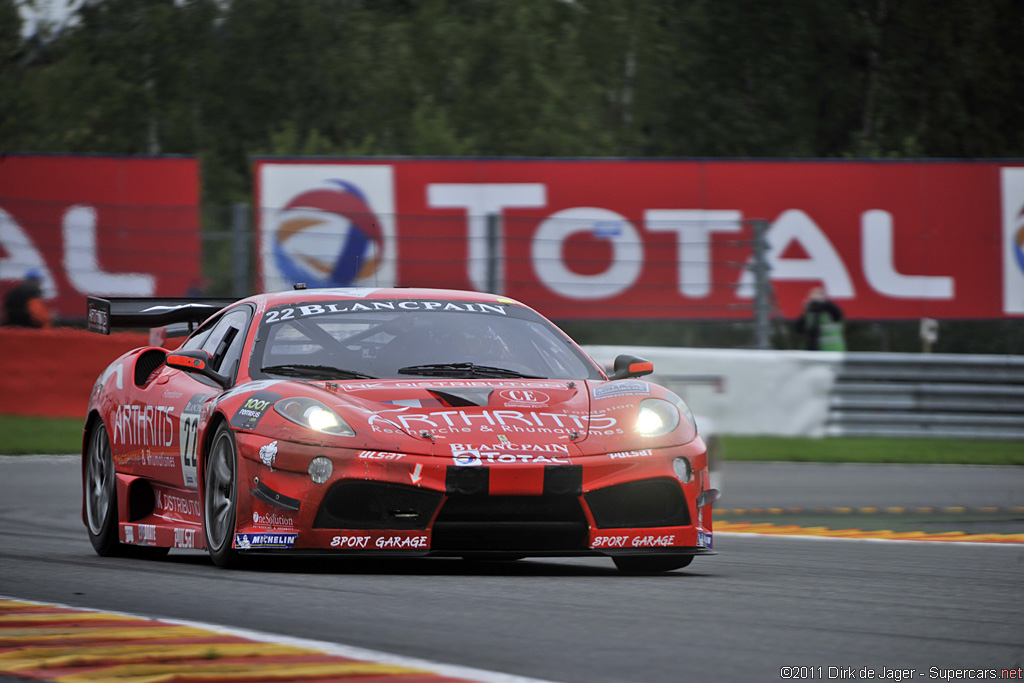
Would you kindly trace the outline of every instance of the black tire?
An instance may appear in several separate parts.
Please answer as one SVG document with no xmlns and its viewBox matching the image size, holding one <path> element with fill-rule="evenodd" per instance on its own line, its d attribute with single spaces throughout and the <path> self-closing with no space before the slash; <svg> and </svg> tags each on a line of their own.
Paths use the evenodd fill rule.
<svg viewBox="0 0 1024 683">
<path fill-rule="evenodd" d="M 239 553 L 232 548 L 236 524 L 237 490 L 237 451 L 232 429 L 224 422 L 216 431 L 205 461 L 203 525 L 208 552 L 215 565 L 224 568 L 237 567 L 240 563 Z"/>
<path fill-rule="evenodd" d="M 693 559 L 693 555 L 669 555 L 663 556 L 653 555 L 643 555 L 641 556 L 623 556 L 613 557 L 613 561 L 620 572 L 631 574 L 651 574 L 671 571 L 689 566 Z"/>
<path fill-rule="evenodd" d="M 85 455 L 85 471 L 83 485 L 85 501 L 86 524 L 90 540 L 98 555 L 105 557 L 119 554 L 120 548 L 117 505 L 116 478 L 111 452 L 109 436 L 102 420 L 96 419 L 90 429 Z"/>
<path fill-rule="evenodd" d="M 98 555 L 105 557 L 119 556 L 146 559 L 159 559 L 167 555 L 169 547 L 138 546 L 120 543 L 116 478 L 108 434 L 103 421 L 98 419 L 92 423 L 86 450 L 84 490 L 87 528 L 91 542 Z"/>
</svg>

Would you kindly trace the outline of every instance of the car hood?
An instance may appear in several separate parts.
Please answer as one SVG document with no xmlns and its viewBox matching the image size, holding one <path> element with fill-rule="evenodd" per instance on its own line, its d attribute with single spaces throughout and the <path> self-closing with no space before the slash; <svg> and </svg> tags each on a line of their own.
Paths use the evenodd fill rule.
<svg viewBox="0 0 1024 683">
<path fill-rule="evenodd" d="M 585 381 L 484 379 L 478 380 L 425 380 L 386 380 L 310 383 L 319 389 L 317 398 L 338 411 L 356 430 L 371 439 L 375 436 L 384 444 L 401 438 L 403 450 L 450 457 L 464 450 L 503 453 L 543 453 L 579 455 L 583 444 L 598 436 L 603 437 L 622 433 L 621 419 L 609 410 L 592 410 L 589 383 Z"/>
</svg>

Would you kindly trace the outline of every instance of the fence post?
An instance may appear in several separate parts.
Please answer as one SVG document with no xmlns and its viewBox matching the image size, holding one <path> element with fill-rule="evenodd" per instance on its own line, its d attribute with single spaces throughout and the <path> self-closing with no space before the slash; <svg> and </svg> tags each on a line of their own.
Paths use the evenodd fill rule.
<svg viewBox="0 0 1024 683">
<path fill-rule="evenodd" d="M 486 285 L 488 293 L 501 294 L 500 290 L 499 235 L 499 216 L 495 213 L 489 213 L 486 217 L 487 265 L 486 272 Z"/>
<path fill-rule="evenodd" d="M 248 296 L 248 281 L 250 260 L 248 245 L 250 236 L 249 225 L 249 204 L 239 202 L 234 204 L 232 208 L 232 229 L 233 243 L 232 248 L 233 278 L 232 285 L 234 297 L 241 298 Z"/>
<path fill-rule="evenodd" d="M 770 225 L 768 221 L 763 219 L 754 219 L 752 223 L 754 240 L 753 247 L 753 257 L 751 268 L 754 275 L 755 285 L 754 313 L 755 329 L 755 344 L 757 349 L 771 349 L 771 330 L 770 321 L 771 305 L 770 300 L 771 286 L 769 278 L 770 267 L 767 260 L 767 255 L 769 247 L 766 235 Z"/>
</svg>

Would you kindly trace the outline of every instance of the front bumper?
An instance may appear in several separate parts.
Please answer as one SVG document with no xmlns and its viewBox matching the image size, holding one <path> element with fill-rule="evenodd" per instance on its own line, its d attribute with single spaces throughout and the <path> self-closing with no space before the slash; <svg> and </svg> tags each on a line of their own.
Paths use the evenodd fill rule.
<svg viewBox="0 0 1024 683">
<path fill-rule="evenodd" d="M 546 556 L 668 554 L 714 554 L 711 504 L 697 507 L 697 497 L 708 488 L 706 457 L 700 441 L 669 449 L 580 457 L 542 457 L 467 466 L 439 457 L 361 450 L 331 449 L 279 441 L 276 447 L 292 466 L 327 454 L 335 465 L 332 476 L 323 484 L 315 484 L 305 472 L 276 469 L 258 460 L 258 452 L 268 439 L 239 433 L 239 490 L 235 549 L 251 552 L 281 551 L 400 555 L 474 555 Z M 682 456 L 691 461 L 693 476 L 684 483 L 674 474 L 672 462 Z"/>
</svg>

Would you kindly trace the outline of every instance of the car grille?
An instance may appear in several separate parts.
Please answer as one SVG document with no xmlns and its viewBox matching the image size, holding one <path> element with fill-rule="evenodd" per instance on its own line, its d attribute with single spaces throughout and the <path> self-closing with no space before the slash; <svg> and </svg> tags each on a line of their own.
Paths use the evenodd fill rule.
<svg viewBox="0 0 1024 683">
<path fill-rule="evenodd" d="M 432 532 L 431 549 L 437 551 L 562 551 L 585 550 L 588 545 L 588 526 L 577 496 L 567 495 L 518 496 L 453 495 L 448 498 L 437 517 Z"/>
<path fill-rule="evenodd" d="M 689 510 L 679 483 L 666 477 L 625 483 L 595 490 L 583 495 L 598 528 L 621 528 L 683 526 L 690 524 Z"/>
<path fill-rule="evenodd" d="M 314 528 L 347 529 L 425 529 L 443 499 L 442 493 L 421 488 L 369 481 L 342 481 L 332 487 L 325 497 L 314 522 Z"/>
</svg>

